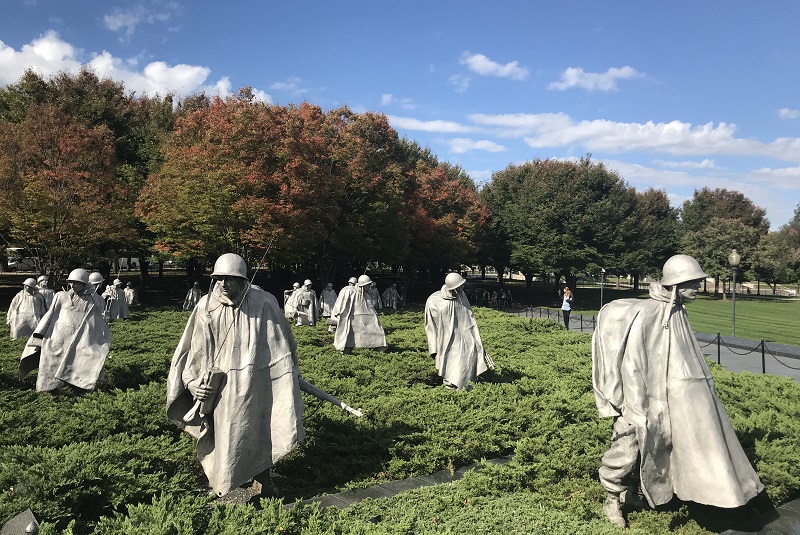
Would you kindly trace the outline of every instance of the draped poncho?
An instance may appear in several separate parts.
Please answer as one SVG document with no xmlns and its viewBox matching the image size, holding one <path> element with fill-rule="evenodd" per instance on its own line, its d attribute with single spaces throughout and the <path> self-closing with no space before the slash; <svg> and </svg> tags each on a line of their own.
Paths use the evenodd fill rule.
<svg viewBox="0 0 800 535">
<path fill-rule="evenodd" d="M 319 302 L 320 306 L 321 314 L 324 317 L 330 317 L 333 308 L 337 300 L 337 294 L 335 290 L 331 289 L 326 289 L 321 292 L 321 294 Z"/>
<path fill-rule="evenodd" d="M 379 319 L 373 301 L 369 299 L 366 287 L 344 287 L 340 293 L 331 315 L 337 319 L 338 323 L 334 338 L 334 345 L 337 350 L 343 351 L 347 348 L 371 348 L 381 350 L 386 349 L 387 345 L 384 331 Z"/>
<path fill-rule="evenodd" d="M 23 289 L 15 295 L 9 307 L 6 319 L 6 323 L 10 326 L 10 337 L 14 339 L 28 337 L 33 333 L 39 321 L 44 315 L 47 309 L 44 297 L 36 290 L 31 294 L 27 290 Z"/>
<path fill-rule="evenodd" d="M 610 302 L 601 309 L 592 341 L 593 383 L 596 403 L 600 417 L 621 416 L 635 427 L 639 447 L 642 490 L 652 506 L 668 503 L 675 494 L 682 500 L 728 508 L 742 506 L 764 489 L 738 441 L 729 417 L 715 392 L 714 383 L 704 356 L 691 330 L 685 310 L 678 297 L 670 310 L 670 292 L 657 282 L 650 285 L 650 300 L 623 299 Z"/>
<path fill-rule="evenodd" d="M 103 315 L 104 305 L 102 299 L 95 293 L 88 289 L 78 293 L 71 289 L 56 293 L 51 306 L 39 323 L 26 345 L 20 363 L 20 379 L 38 366 L 36 391 L 50 391 L 68 384 L 91 391 L 102 377 L 104 364 L 110 350 L 111 335 Z"/>
<path fill-rule="evenodd" d="M 247 482 L 276 463 L 306 437 L 302 422 L 303 405 L 299 387 L 295 340 L 274 296 L 252 285 L 240 305 L 235 307 L 216 287 L 199 301 L 190 317 L 172 360 L 167 385 L 167 416 L 178 426 L 197 439 L 197 455 L 213 490 L 220 496 Z M 218 390 L 212 414 L 185 422 L 183 418 L 195 401 L 186 386 L 189 382 L 203 377 L 211 367 L 219 368 L 225 375 Z"/>
<path fill-rule="evenodd" d="M 426 300 L 424 322 L 428 343 L 429 354 L 434 355 L 437 372 L 443 379 L 461 389 L 488 369 L 485 357 L 485 352 L 475 318 L 468 300 L 462 290 L 453 296 L 444 285 L 441 290 L 434 293 Z"/>
</svg>

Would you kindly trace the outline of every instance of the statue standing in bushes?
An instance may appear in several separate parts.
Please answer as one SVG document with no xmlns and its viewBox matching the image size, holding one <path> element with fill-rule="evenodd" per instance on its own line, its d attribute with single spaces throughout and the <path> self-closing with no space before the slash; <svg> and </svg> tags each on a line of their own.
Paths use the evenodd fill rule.
<svg viewBox="0 0 800 535">
<path fill-rule="evenodd" d="M 372 282 L 367 274 L 359 276 L 354 290 L 347 291 L 347 287 L 342 290 L 332 312 L 332 317 L 337 323 L 334 341 L 335 348 L 344 353 L 348 352 L 354 348 L 370 348 L 383 351 L 387 348 L 385 333 L 376 312 L 375 306 L 368 293 Z"/>
<path fill-rule="evenodd" d="M 300 391 L 295 338 L 274 296 L 247 281 L 247 265 L 241 256 L 228 252 L 219 257 L 214 266 L 211 289 L 193 310 L 172 360 L 167 384 L 167 415 L 170 420 L 197 439 L 197 454 L 212 489 L 219 496 L 253 480 L 253 489 L 264 495 L 275 492 L 268 470 L 306 437 L 302 422 L 303 404 Z"/>
<path fill-rule="evenodd" d="M 128 319 L 130 316 L 129 311 L 129 307 L 125 298 L 123 283 L 120 279 L 116 278 L 111 285 L 108 285 L 102 296 L 106 303 L 106 309 L 108 320 L 123 319 Z"/>
<path fill-rule="evenodd" d="M 297 326 L 315 326 L 319 316 L 319 312 L 316 293 L 312 288 L 312 280 L 306 279 L 301 287 L 293 293 L 292 298 L 295 311 L 295 320 Z"/>
<path fill-rule="evenodd" d="M 193 286 L 188 290 L 183 303 L 182 310 L 187 311 L 192 311 L 200 300 L 203 294 L 198 281 L 194 281 Z"/>
<path fill-rule="evenodd" d="M 294 321 L 296 314 L 296 308 L 294 302 L 294 298 L 295 294 L 299 291 L 300 287 L 300 282 L 294 282 L 291 290 L 284 290 L 284 316 L 289 320 Z"/>
<path fill-rule="evenodd" d="M 44 297 L 39 293 L 36 280 L 32 278 L 27 278 L 23 283 L 23 289 L 18 292 L 12 300 L 7 313 L 6 322 L 10 327 L 10 337 L 14 339 L 31 336 L 39 321 L 44 315 L 47 309 Z"/>
<path fill-rule="evenodd" d="M 382 295 L 382 299 L 384 307 L 388 309 L 398 310 L 401 305 L 401 297 L 397 289 L 396 283 L 392 283 L 384 292 Z"/>
<path fill-rule="evenodd" d="M 620 504 L 627 498 L 635 500 L 638 488 L 629 488 L 637 465 L 642 492 L 651 506 L 666 504 L 676 495 L 679 499 L 724 508 L 743 506 L 764 489 L 738 440 L 729 417 L 717 396 L 707 363 L 690 327 L 683 302 L 693 299 L 706 275 L 694 257 L 676 254 L 665 262 L 662 282 L 649 285 L 650 300 L 623 299 L 610 302 L 601 309 L 593 339 L 593 387 L 600 417 L 614 418 L 611 448 L 604 454 L 599 472 L 600 482 L 608 492 L 603 511 L 615 525 L 626 527 Z"/>
<path fill-rule="evenodd" d="M 332 310 L 337 300 L 337 294 L 333 287 L 333 283 L 328 283 L 325 289 L 321 293 L 319 305 L 321 316 L 325 318 L 326 320 L 330 318 Z M 335 330 L 334 326 L 328 324 L 328 332 L 334 332 Z"/>
<path fill-rule="evenodd" d="M 103 316 L 104 304 L 89 283 L 89 272 L 79 268 L 72 271 L 67 278 L 69 289 L 56 294 L 52 305 L 47 311 L 26 344 L 20 363 L 20 380 L 32 370 L 38 368 L 36 391 L 50 391 L 68 384 L 84 390 L 93 390 L 103 375 L 103 368 L 110 349 L 111 335 Z"/>
<path fill-rule="evenodd" d="M 445 278 L 445 283 L 440 290 L 432 294 L 426 302 L 424 321 L 428 344 L 429 353 L 435 360 L 437 372 L 443 379 L 443 385 L 449 389 L 468 388 L 470 382 L 490 368 L 491 361 L 485 351 L 471 306 L 463 290 L 465 279 L 457 273 L 449 273 Z"/>
<path fill-rule="evenodd" d="M 49 309 L 53 301 L 55 295 L 55 291 L 49 287 L 49 279 L 47 275 L 40 275 L 37 280 L 37 287 L 39 292 L 43 297 L 45 301 L 46 308 Z"/>
</svg>

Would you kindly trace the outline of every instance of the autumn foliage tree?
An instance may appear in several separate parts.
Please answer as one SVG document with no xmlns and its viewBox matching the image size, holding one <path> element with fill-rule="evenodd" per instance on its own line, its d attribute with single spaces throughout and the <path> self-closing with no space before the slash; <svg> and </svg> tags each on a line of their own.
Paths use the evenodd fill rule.
<svg viewBox="0 0 800 535">
<path fill-rule="evenodd" d="M 0 121 L 0 216 L 10 223 L 10 240 L 35 252 L 52 271 L 59 272 L 84 263 L 109 247 L 113 242 L 131 239 L 130 210 L 125 203 L 126 191 L 114 178 L 115 167 L 114 138 L 105 126 L 87 127 L 56 106 L 46 105 L 28 105 L 26 114 L 20 122 Z"/>
</svg>

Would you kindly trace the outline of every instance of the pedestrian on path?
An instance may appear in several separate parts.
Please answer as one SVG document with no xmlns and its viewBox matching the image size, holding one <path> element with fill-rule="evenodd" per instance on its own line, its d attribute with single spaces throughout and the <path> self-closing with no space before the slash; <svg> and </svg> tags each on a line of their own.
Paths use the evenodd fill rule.
<svg viewBox="0 0 800 535">
<path fill-rule="evenodd" d="M 565 286 L 563 292 L 561 311 L 562 310 L 563 321 L 566 329 L 569 330 L 569 323 L 571 308 L 573 300 L 573 295 L 569 287 Z"/>
</svg>

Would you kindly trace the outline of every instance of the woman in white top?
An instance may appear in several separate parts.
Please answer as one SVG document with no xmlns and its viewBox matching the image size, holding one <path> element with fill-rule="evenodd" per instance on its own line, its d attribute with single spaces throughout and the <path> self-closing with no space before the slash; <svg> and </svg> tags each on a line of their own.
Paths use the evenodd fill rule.
<svg viewBox="0 0 800 535">
<path fill-rule="evenodd" d="M 569 319 L 571 310 L 571 306 L 573 299 L 572 293 L 568 287 L 564 287 L 563 296 L 562 307 L 561 307 L 564 324 L 566 329 L 569 330 Z"/>
</svg>

